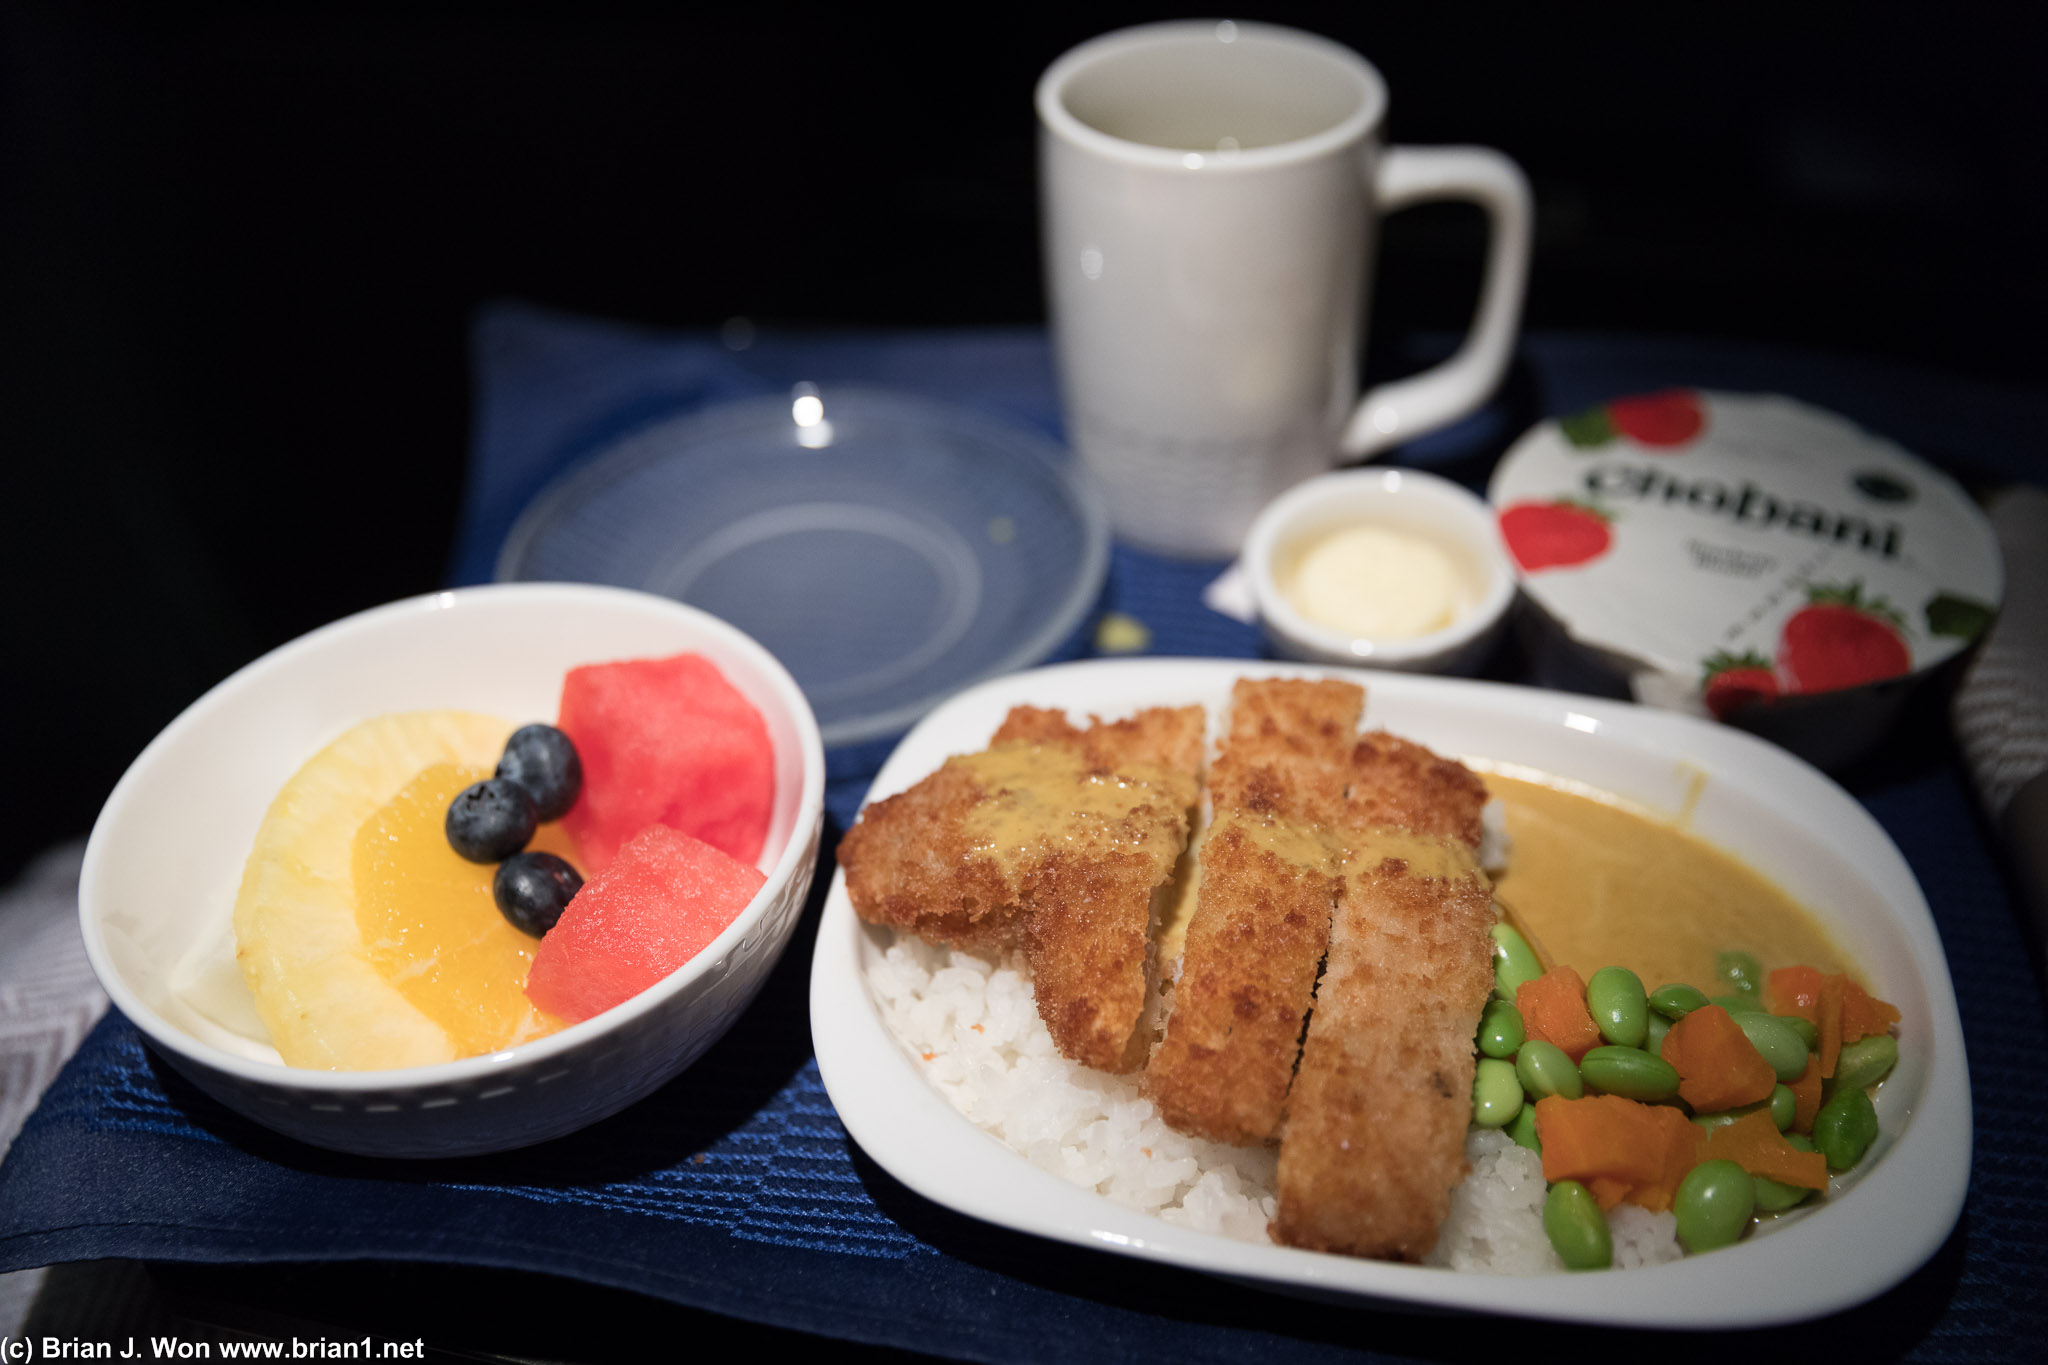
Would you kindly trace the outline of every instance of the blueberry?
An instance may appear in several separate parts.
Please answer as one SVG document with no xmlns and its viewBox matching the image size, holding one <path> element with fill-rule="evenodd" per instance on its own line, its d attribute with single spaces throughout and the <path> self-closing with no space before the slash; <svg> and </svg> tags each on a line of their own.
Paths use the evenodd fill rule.
<svg viewBox="0 0 2048 1365">
<path fill-rule="evenodd" d="M 536 723 L 522 727 L 509 738 L 495 776 L 521 784 L 531 795 L 542 821 L 554 821 L 566 813 L 577 799 L 583 780 L 580 758 L 570 738 L 556 727 Z"/>
<path fill-rule="evenodd" d="M 471 862 L 495 863 L 521 850 L 532 837 L 539 821 L 533 800 L 524 787 L 515 782 L 494 778 L 469 786 L 452 800 L 444 825 L 448 841 L 457 853 Z"/>
<path fill-rule="evenodd" d="M 502 862 L 493 879 L 493 894 L 497 905 L 507 920 L 520 931 L 538 938 L 553 928 L 568 903 L 584 883 L 572 864 L 553 854 L 535 851 L 518 853 Z"/>
</svg>

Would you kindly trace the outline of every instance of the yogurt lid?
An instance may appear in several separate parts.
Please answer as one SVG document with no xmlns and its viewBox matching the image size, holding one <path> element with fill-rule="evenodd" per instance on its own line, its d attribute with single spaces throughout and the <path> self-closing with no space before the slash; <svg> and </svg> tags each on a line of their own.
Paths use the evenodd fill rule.
<svg viewBox="0 0 2048 1365">
<path fill-rule="evenodd" d="M 1835 691 L 1923 672 L 1962 650 L 1990 624 L 2002 592 L 1998 544 L 1986 517 L 1954 481 L 1907 452 L 1832 413 L 1780 396 L 1676 390 L 1613 401 L 1533 428 L 1512 447 L 1493 474 L 1488 493 L 1525 590 L 1575 642 L 1629 660 L 1639 698 L 1700 704 L 1718 715 L 1785 696 Z"/>
</svg>

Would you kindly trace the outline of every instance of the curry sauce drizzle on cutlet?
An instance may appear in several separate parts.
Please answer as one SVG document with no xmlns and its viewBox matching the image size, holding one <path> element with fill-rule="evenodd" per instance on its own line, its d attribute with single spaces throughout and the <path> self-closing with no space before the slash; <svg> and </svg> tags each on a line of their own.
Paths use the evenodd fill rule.
<svg viewBox="0 0 2048 1365">
<path fill-rule="evenodd" d="M 1180 1131 L 1239 1146 L 1275 1141 L 1337 895 L 1341 847 L 1331 836 L 1345 790 L 1346 760 L 1363 705 L 1363 688 L 1342 681 L 1246 680 L 1233 688 L 1230 728 L 1209 775 L 1214 816 L 1199 846 L 1201 877 L 1163 1040 L 1146 1067 L 1144 1088 L 1167 1122 Z"/>
<path fill-rule="evenodd" d="M 1462 1147 L 1470 1116 L 1474 1029 L 1491 985 L 1491 888 L 1476 859 L 1486 789 L 1464 766 L 1388 734 L 1361 736 L 1351 755 L 1351 781 L 1345 804 L 1348 849 L 1325 965 L 1282 1129 L 1274 1238 L 1288 1245 L 1354 1255 L 1419 1261 L 1433 1248 L 1455 1187 L 1468 1171 Z"/>
<path fill-rule="evenodd" d="M 1151 709 L 1124 721 L 1074 727 L 1057 711 L 1019 706 L 1011 711 L 986 751 L 955 757 L 906 793 L 870 805 L 839 847 L 849 896 L 861 918 L 981 952 L 1021 945 L 1031 966 L 1038 1009 L 1062 1054 L 1099 1070 L 1126 1071 L 1142 1064 L 1146 1041 L 1137 1035 L 1155 972 L 1150 934 L 1154 893 L 1167 883 L 1186 842 L 1189 811 L 1197 801 L 1204 726 L 1201 707 Z"/>
</svg>

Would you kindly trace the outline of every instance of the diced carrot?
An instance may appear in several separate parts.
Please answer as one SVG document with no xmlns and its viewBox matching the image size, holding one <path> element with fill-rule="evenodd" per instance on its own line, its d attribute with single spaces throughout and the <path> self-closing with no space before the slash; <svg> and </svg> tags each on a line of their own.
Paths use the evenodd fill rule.
<svg viewBox="0 0 2048 1365">
<path fill-rule="evenodd" d="M 1624 1200 L 1658 1212 L 1669 1208 L 1683 1177 L 1700 1161 L 1706 1134 L 1674 1107 L 1646 1104 L 1616 1096 L 1596 1095 L 1573 1100 L 1552 1096 L 1537 1102 L 1535 1112 L 1546 1180 L 1577 1179 L 1586 1184 L 1604 1210 Z"/>
<path fill-rule="evenodd" d="M 1528 1037 L 1549 1041 L 1570 1055 L 1575 1063 L 1602 1039 L 1586 1005 L 1585 983 L 1571 967 L 1560 965 L 1518 986 L 1515 1001 Z"/>
<path fill-rule="evenodd" d="M 1841 1041 L 1845 1044 L 1888 1031 L 1901 1017 L 1898 1008 L 1873 997 L 1854 981 L 1844 979 L 1842 991 Z"/>
<path fill-rule="evenodd" d="M 1649 1106 L 1650 1118 L 1663 1140 L 1663 1168 L 1656 1183 L 1635 1186 L 1629 1197 L 1630 1201 L 1652 1211 L 1664 1211 L 1671 1207 L 1678 1187 L 1688 1173 L 1701 1162 L 1706 1133 L 1673 1106 Z"/>
<path fill-rule="evenodd" d="M 1663 1151 L 1643 1113 L 1652 1107 L 1617 1096 L 1597 1095 L 1574 1100 L 1551 1096 L 1537 1102 L 1536 1119 L 1546 1181 L 1569 1179 L 1588 1181 L 1599 1176 L 1617 1179 L 1629 1186 L 1656 1181 L 1661 1175 Z"/>
<path fill-rule="evenodd" d="M 1831 1078 L 1834 1074 L 1843 1040 L 1842 1017 L 1845 976 L 1836 974 L 1823 976 L 1820 1003 L 1820 1016 L 1817 1022 L 1820 1073 L 1823 1078 Z"/>
<path fill-rule="evenodd" d="M 1681 1079 L 1679 1094 L 1697 1113 L 1714 1113 L 1766 1099 L 1776 1084 L 1776 1074 L 1725 1009 L 1710 1004 L 1688 1014 L 1673 1024 L 1661 1047 L 1661 1057 L 1678 1071 Z"/>
<path fill-rule="evenodd" d="M 1625 1181 L 1613 1177 L 1595 1176 L 1588 1179 L 1585 1183 L 1603 1212 L 1611 1211 L 1628 1195 L 1632 1187 Z"/>
<path fill-rule="evenodd" d="M 1809 1055 L 1807 1065 L 1800 1078 L 1790 1084 L 1795 1100 L 1795 1116 L 1791 1130 L 1803 1134 L 1811 1134 L 1814 1120 L 1823 1102 L 1823 1088 L 1818 1057 Z"/>
<path fill-rule="evenodd" d="M 1808 1189 L 1825 1189 L 1827 1184 L 1826 1158 L 1819 1152 L 1801 1152 L 1786 1141 L 1766 1111 L 1758 1110 L 1708 1133 L 1703 1154 L 1706 1160 L 1731 1159 L 1751 1174 Z"/>
<path fill-rule="evenodd" d="M 1553 1096 L 1538 1102 L 1535 1113 L 1547 1180 L 1576 1179 L 1584 1181 L 1604 1210 L 1624 1200 L 1658 1212 L 1670 1208 L 1680 1181 L 1701 1160 L 1706 1134 L 1674 1107 L 1645 1104 L 1615 1096 L 1598 1095 L 1571 1101 Z"/>
<path fill-rule="evenodd" d="M 1772 970 L 1768 975 L 1765 994 L 1766 1004 L 1771 1013 L 1783 1016 L 1798 1016 L 1818 1025 L 1822 974 L 1814 966 L 1801 965 Z"/>
</svg>

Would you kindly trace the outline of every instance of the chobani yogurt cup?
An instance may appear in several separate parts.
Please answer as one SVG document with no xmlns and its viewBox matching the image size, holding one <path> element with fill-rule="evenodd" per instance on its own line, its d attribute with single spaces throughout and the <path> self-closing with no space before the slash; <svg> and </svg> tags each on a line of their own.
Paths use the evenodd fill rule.
<svg viewBox="0 0 2048 1365">
<path fill-rule="evenodd" d="M 1549 682 L 1626 691 L 1642 702 L 1710 714 L 1765 734 L 1823 765 L 1843 763 L 1879 739 L 1916 682 L 1966 650 L 1992 621 L 2003 589 L 2000 554 L 1987 518 L 1953 480 L 1896 446 L 1831 413 L 1783 397 L 1677 390 L 1615 401 L 1532 429 L 1502 458 L 1488 491 L 1535 618 Z"/>
</svg>

